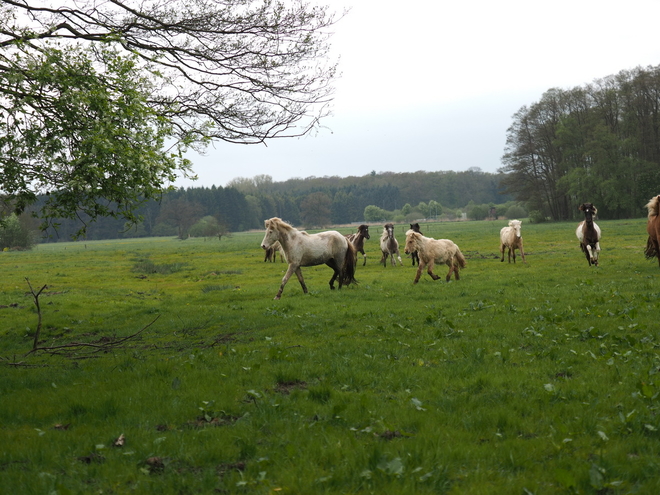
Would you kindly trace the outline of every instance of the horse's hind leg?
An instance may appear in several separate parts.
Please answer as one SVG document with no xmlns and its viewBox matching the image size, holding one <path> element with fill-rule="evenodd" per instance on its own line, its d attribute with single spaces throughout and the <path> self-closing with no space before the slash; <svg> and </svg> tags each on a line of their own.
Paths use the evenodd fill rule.
<svg viewBox="0 0 660 495">
<path fill-rule="evenodd" d="M 500 244 L 501 262 L 504 262 L 504 258 L 505 246 L 504 244 Z"/>
<path fill-rule="evenodd" d="M 433 273 L 434 263 L 433 261 L 430 261 L 428 265 L 427 272 L 431 277 L 433 280 L 437 280 L 441 277 Z"/>
</svg>

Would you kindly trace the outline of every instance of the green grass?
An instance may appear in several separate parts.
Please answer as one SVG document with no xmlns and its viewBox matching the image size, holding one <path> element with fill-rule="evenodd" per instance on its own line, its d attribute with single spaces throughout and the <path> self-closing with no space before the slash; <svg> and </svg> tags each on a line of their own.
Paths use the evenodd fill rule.
<svg viewBox="0 0 660 495">
<path fill-rule="evenodd" d="M 378 266 L 378 227 L 366 243 L 368 265 L 357 269 L 358 286 L 330 292 L 328 267 L 302 269 L 310 292 L 306 296 L 293 276 L 279 301 L 273 300 L 287 265 L 263 262 L 260 233 L 242 233 L 221 241 L 154 239 L 44 244 L 31 251 L 0 253 L 0 478 L 1 493 L 475 493 L 657 493 L 660 488 L 659 352 L 660 268 L 644 258 L 645 220 L 598 221 L 603 231 L 601 267 L 591 269 L 578 246 L 574 224 L 522 224 L 528 263 L 499 263 L 498 234 L 504 222 L 449 223 L 421 227 L 427 236 L 453 239 L 469 258 L 458 282 L 433 281 L 426 274 L 413 286 L 415 270 L 404 257 L 404 267 Z M 38 318 L 25 278 L 36 288 L 48 286 L 40 298 L 43 321 L 39 346 L 52 347 L 77 342 L 104 344 L 142 332 L 114 349 L 68 348 L 30 353 Z M 397 226 L 397 236 L 402 244 L 404 226 Z M 126 444 L 112 447 L 122 433 Z"/>
</svg>

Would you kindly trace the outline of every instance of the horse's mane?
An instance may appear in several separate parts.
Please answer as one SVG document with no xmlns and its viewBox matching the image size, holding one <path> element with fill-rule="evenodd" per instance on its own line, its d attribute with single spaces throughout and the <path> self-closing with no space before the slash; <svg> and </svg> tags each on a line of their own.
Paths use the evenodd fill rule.
<svg viewBox="0 0 660 495">
<path fill-rule="evenodd" d="M 290 231 L 294 229 L 294 227 L 282 220 L 282 219 L 278 217 L 274 217 L 266 221 L 266 225 L 267 227 L 268 223 L 274 224 L 274 227 L 285 230 Z"/>
<path fill-rule="evenodd" d="M 653 197 L 646 206 L 646 207 L 648 211 L 648 218 L 656 217 L 659 215 L 660 211 L 660 195 Z"/>
</svg>

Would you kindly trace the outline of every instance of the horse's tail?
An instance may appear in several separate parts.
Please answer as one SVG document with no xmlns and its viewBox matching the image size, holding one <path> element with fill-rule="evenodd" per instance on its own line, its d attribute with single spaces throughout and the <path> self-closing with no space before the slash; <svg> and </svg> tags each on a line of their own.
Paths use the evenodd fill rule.
<svg viewBox="0 0 660 495">
<path fill-rule="evenodd" d="M 651 199 L 647 205 L 646 206 L 646 207 L 648 211 L 648 216 L 649 218 L 656 217 L 660 214 L 660 195 L 658 195 Z"/>
<path fill-rule="evenodd" d="M 652 241 L 651 237 L 649 236 L 647 241 L 647 245 L 644 252 L 647 259 L 651 259 L 656 257 L 660 258 L 660 254 L 656 248 L 654 243 Z"/>
<path fill-rule="evenodd" d="M 466 266 L 466 261 L 464 256 L 458 247 L 457 245 L 456 248 L 456 252 L 454 258 L 454 265 L 460 268 L 465 268 Z"/>
<path fill-rule="evenodd" d="M 357 281 L 354 276 L 356 270 L 356 266 L 357 252 L 355 248 L 351 242 L 347 242 L 347 249 L 340 277 L 340 286 L 347 285 L 353 283 L 357 284 Z"/>
</svg>

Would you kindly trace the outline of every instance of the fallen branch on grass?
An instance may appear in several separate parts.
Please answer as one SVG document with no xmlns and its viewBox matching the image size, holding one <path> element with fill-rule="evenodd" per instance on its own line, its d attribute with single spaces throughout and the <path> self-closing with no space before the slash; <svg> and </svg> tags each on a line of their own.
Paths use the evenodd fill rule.
<svg viewBox="0 0 660 495">
<path fill-rule="evenodd" d="M 117 347 L 129 340 L 134 338 L 156 322 L 160 315 L 158 315 L 152 321 L 137 332 L 129 336 L 113 341 L 105 342 L 101 344 L 94 343 L 76 342 L 56 346 L 44 347 L 38 347 L 34 348 L 24 355 L 24 357 L 34 352 L 39 351 L 49 352 L 53 353 L 58 350 L 77 348 L 92 348 L 95 352 L 109 350 Z"/>
</svg>

